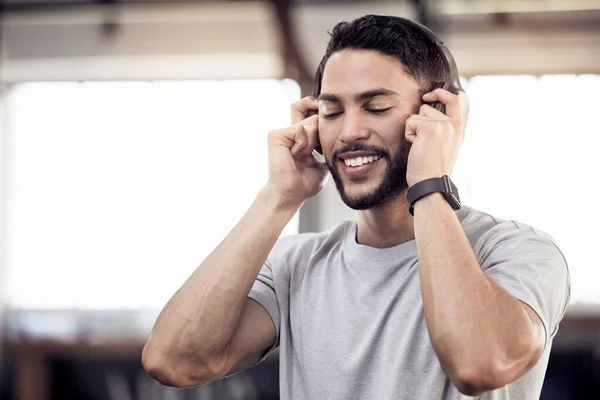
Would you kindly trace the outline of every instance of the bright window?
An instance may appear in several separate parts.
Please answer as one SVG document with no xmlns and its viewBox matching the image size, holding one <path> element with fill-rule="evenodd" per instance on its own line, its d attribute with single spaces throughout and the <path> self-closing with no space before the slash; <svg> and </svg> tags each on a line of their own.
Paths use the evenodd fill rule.
<svg viewBox="0 0 600 400">
<path fill-rule="evenodd" d="M 455 172 L 464 202 L 486 212 L 505 218 L 519 220 L 550 233 L 557 241 L 569 262 L 572 281 L 571 303 L 600 303 L 600 266 L 596 254 L 600 213 L 597 208 L 600 195 L 600 127 L 598 122 L 596 93 L 600 92 L 600 75 L 565 76 L 483 76 L 472 78 L 465 86 L 470 98 L 471 111 L 465 140 Z"/>
<path fill-rule="evenodd" d="M 269 130 L 289 124 L 289 104 L 300 97 L 298 85 L 290 81 L 176 82 L 32 83 L 14 86 L 8 99 L 9 120 L 6 247 L 6 286 L 9 306 L 40 308 L 160 307 L 237 222 L 267 178 L 266 134 Z M 566 76 L 479 76 L 464 83 L 472 104 L 467 133 L 454 174 L 464 203 L 491 214 L 528 223 L 554 235 L 569 262 L 572 281 L 572 303 L 600 303 L 600 267 L 595 260 L 596 229 L 600 224 L 596 203 L 600 195 L 600 129 L 597 122 L 594 94 L 600 90 L 599 75 Z M 298 221 L 295 217 L 284 233 L 297 233 Z"/>
<path fill-rule="evenodd" d="M 225 236 L 241 217 L 267 179 L 267 132 L 289 125 L 289 104 L 300 97 L 299 85 L 289 80 L 252 80 L 248 81 L 30 83 L 13 86 L 8 99 L 9 139 L 8 143 L 7 226 L 5 286 L 9 306 L 29 308 L 98 308 L 161 307 L 199 264 Z M 287 227 L 283 234 L 298 232 L 297 215 Z"/>
</svg>

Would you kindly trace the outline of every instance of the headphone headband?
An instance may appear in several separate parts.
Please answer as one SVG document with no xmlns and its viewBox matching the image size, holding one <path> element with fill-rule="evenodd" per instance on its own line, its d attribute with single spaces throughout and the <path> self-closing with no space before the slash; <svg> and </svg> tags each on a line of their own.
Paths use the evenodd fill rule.
<svg viewBox="0 0 600 400">
<path fill-rule="evenodd" d="M 395 19 L 419 32 L 429 40 L 437 49 L 446 67 L 447 74 L 446 81 L 443 83 L 442 88 L 456 94 L 464 91 L 461 85 L 457 66 L 454 58 L 449 50 L 442 40 L 438 38 L 436 34 L 429 28 L 419 23 L 405 18 L 395 16 L 393 17 L 389 17 Z M 318 76 L 323 72 L 318 70 L 315 84 L 314 97 L 316 97 L 320 94 L 321 84 L 320 80 L 323 76 Z"/>
<path fill-rule="evenodd" d="M 438 50 L 446 66 L 447 76 L 446 81 L 442 87 L 446 90 L 456 94 L 464 90 L 460 83 L 460 78 L 455 60 L 448 48 L 441 39 L 440 40 L 433 31 L 424 25 L 408 19 L 399 17 L 393 17 L 398 19 L 407 25 L 422 33 Z"/>
</svg>

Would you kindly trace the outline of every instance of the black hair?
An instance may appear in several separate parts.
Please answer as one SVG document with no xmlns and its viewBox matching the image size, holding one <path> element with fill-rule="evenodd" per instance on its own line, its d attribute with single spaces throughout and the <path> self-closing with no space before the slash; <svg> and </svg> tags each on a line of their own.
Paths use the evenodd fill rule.
<svg viewBox="0 0 600 400">
<path fill-rule="evenodd" d="M 393 57 L 398 60 L 407 74 L 412 77 L 423 92 L 428 91 L 440 86 L 446 79 L 447 71 L 444 59 L 434 43 L 419 29 L 406 23 L 402 18 L 390 16 L 367 15 L 349 22 L 338 22 L 330 33 L 330 39 L 326 51 L 318 67 L 315 79 L 315 98 L 320 94 L 324 68 L 331 55 L 345 49 L 364 49 L 376 51 L 383 55 Z"/>
</svg>

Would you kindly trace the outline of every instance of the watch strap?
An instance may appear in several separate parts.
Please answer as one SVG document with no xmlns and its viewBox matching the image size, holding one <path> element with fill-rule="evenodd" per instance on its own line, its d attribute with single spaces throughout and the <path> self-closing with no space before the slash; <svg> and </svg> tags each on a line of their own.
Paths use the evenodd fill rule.
<svg viewBox="0 0 600 400">
<path fill-rule="evenodd" d="M 432 193 L 441 192 L 446 200 L 450 203 L 453 209 L 456 210 L 460 208 L 460 200 L 457 188 L 447 175 L 445 175 L 439 178 L 430 178 L 419 182 L 412 186 L 408 189 L 407 198 L 409 205 L 409 213 L 414 216 L 414 204 L 420 199 Z"/>
</svg>

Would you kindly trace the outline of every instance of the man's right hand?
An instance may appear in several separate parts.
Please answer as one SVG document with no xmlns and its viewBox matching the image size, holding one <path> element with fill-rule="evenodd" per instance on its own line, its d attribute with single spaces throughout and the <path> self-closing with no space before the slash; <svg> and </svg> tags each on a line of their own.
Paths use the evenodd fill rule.
<svg viewBox="0 0 600 400">
<path fill-rule="evenodd" d="M 285 227 L 304 200 L 316 194 L 324 185 L 328 170 L 311 155 L 317 141 L 317 116 L 306 118 L 306 112 L 317 107 L 315 98 L 306 98 L 292 105 L 292 126 L 269 133 L 269 180 L 265 189 L 260 191 L 248 210 L 227 236 L 211 253 L 172 297 L 158 316 L 142 354 L 143 365 L 148 374 L 165 385 L 183 387 L 192 387 L 213 381 L 256 364 L 277 339 L 277 332 L 270 315 L 263 306 L 247 297 L 265 261 Z M 271 300 L 276 301 L 274 289 Z"/>
<path fill-rule="evenodd" d="M 322 189 L 327 181 L 328 173 L 327 167 L 316 160 L 312 154 L 313 150 L 318 142 L 318 115 L 306 117 L 309 110 L 318 110 L 317 101 L 314 97 L 306 97 L 301 100 L 292 104 L 291 111 L 292 125 L 286 128 L 275 130 L 269 133 L 268 143 L 269 161 L 269 178 L 267 186 L 279 196 L 285 205 L 299 206 L 308 198 L 318 194 Z"/>
</svg>

